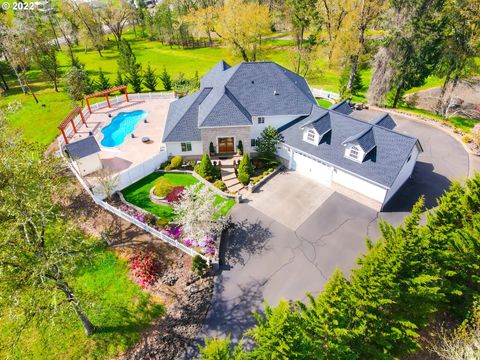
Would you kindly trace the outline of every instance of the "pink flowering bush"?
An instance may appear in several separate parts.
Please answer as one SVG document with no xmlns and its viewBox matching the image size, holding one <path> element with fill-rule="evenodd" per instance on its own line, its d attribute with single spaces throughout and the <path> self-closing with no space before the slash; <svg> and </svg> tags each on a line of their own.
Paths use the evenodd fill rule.
<svg viewBox="0 0 480 360">
<path fill-rule="evenodd" d="M 185 187 L 183 186 L 178 186 L 174 188 L 173 189 L 166 197 L 167 202 L 171 203 L 179 201 L 180 197 L 181 197 L 182 193 L 185 189 Z"/>
<path fill-rule="evenodd" d="M 130 272 L 132 276 L 134 281 L 144 289 L 146 289 L 155 283 L 160 273 L 160 266 L 161 264 L 158 256 L 153 249 L 148 249 L 146 250 L 140 250 L 129 258 L 129 264 Z"/>
</svg>

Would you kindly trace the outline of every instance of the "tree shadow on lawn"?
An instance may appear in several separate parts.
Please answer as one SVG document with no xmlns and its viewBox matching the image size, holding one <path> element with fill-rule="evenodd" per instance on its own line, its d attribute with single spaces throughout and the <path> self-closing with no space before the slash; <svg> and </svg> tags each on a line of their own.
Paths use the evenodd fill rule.
<svg viewBox="0 0 480 360">
<path fill-rule="evenodd" d="M 219 252 L 220 254 L 220 271 L 229 270 L 234 265 L 238 264 L 243 266 L 252 255 L 262 253 L 267 247 L 268 241 L 272 236 L 271 230 L 263 226 L 261 222 L 251 223 L 246 220 L 235 223 L 225 230 L 223 234 Z"/>
</svg>

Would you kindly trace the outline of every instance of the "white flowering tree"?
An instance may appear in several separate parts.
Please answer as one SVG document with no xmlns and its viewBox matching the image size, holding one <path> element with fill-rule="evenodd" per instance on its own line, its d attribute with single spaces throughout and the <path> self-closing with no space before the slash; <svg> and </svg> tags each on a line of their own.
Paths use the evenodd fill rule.
<svg viewBox="0 0 480 360">
<path fill-rule="evenodd" d="M 173 204 L 173 209 L 176 216 L 176 221 L 181 227 L 186 236 L 190 239 L 198 241 L 219 233 L 226 226 L 226 219 L 219 216 L 222 204 L 215 204 L 215 195 L 208 187 L 200 183 L 186 187 L 181 196 L 180 200 Z"/>
</svg>

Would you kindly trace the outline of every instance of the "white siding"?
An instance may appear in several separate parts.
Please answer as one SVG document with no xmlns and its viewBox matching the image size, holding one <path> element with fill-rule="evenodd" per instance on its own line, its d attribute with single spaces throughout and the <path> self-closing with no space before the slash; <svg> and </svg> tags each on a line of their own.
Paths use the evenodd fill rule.
<svg viewBox="0 0 480 360">
<path fill-rule="evenodd" d="M 193 141 L 191 142 L 190 142 L 192 146 L 192 151 L 184 152 L 182 152 L 181 143 L 183 142 L 167 142 L 166 144 L 168 156 L 180 155 L 184 156 L 197 155 L 202 155 L 203 153 L 202 141 Z"/>
<path fill-rule="evenodd" d="M 327 165 L 313 159 L 307 157 L 299 153 L 294 153 L 293 158 L 290 164 L 291 169 L 298 171 L 299 173 L 323 184 L 323 185 L 330 186 L 332 177 L 333 168 Z"/>
<path fill-rule="evenodd" d="M 318 133 L 314 128 L 310 126 L 311 127 L 305 127 L 303 133 L 303 141 L 316 145 L 318 145 L 320 141 L 320 137 Z M 308 135 L 310 131 L 312 131 L 313 129 L 314 137 L 313 141 L 308 140 Z"/>
<path fill-rule="evenodd" d="M 413 171 L 419 154 L 419 150 L 417 146 L 415 146 L 411 153 L 410 160 L 404 164 L 396 179 L 391 187 L 387 193 L 385 200 L 385 204 L 393 196 L 411 175 Z"/>
<path fill-rule="evenodd" d="M 387 191 L 387 189 L 381 187 L 355 176 L 338 169 L 333 172 L 332 181 L 337 183 L 345 187 L 353 190 L 379 202 L 383 204 Z"/>
<path fill-rule="evenodd" d="M 282 126 L 303 115 L 299 114 L 300 115 L 287 115 L 265 116 L 260 115 L 256 116 L 252 116 L 252 121 L 253 125 L 251 131 L 251 139 L 255 139 L 259 137 L 262 131 L 266 126 L 270 125 L 277 129 Z M 266 121 L 262 124 L 258 124 L 258 117 L 264 117 Z"/>
<path fill-rule="evenodd" d="M 74 165 L 82 176 L 87 175 L 92 173 L 102 168 L 102 164 L 99 156 L 97 152 L 94 154 L 90 155 L 74 161 Z"/>
</svg>

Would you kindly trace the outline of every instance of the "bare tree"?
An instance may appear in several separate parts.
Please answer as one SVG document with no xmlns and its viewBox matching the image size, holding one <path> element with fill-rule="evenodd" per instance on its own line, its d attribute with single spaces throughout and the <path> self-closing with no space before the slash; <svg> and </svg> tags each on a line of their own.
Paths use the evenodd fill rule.
<svg viewBox="0 0 480 360">
<path fill-rule="evenodd" d="M 100 190 L 101 194 L 105 196 L 107 199 L 111 199 L 111 198 L 115 192 L 117 186 L 119 182 L 119 176 L 114 173 L 112 169 L 108 167 L 105 167 L 99 171 L 97 177 L 98 184 L 100 185 Z"/>
<path fill-rule="evenodd" d="M 114 5 L 111 0 L 101 9 L 100 16 L 102 21 L 109 29 L 114 36 L 118 47 L 121 40 L 124 28 L 128 21 L 132 19 L 132 18 L 135 13 L 130 4 L 126 0 L 121 0 L 118 5 Z"/>
</svg>

